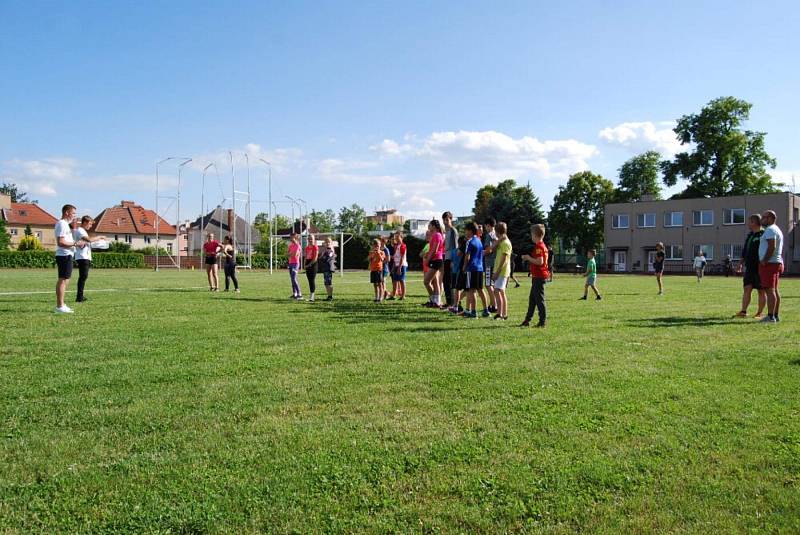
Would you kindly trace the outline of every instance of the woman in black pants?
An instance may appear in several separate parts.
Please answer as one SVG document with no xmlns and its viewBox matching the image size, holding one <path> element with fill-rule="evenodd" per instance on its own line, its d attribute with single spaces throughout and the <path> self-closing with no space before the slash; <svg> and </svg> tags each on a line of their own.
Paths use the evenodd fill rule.
<svg viewBox="0 0 800 535">
<path fill-rule="evenodd" d="M 231 279 L 233 282 L 236 294 L 240 292 L 236 272 L 236 252 L 232 240 L 230 236 L 226 236 L 223 241 L 223 251 L 225 263 L 224 265 L 225 281 L 225 292 L 229 291 L 229 286 Z"/>
<path fill-rule="evenodd" d="M 308 280 L 310 296 L 309 302 L 313 303 L 315 299 L 316 281 L 316 277 L 318 268 L 319 248 L 316 244 L 315 235 L 308 235 L 308 244 L 305 249 L 305 261 L 306 275 Z"/>
</svg>

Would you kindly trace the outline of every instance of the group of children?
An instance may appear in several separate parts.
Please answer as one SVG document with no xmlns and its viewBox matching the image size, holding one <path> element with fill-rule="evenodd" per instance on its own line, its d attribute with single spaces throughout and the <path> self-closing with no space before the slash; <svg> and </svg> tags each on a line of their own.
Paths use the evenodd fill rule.
<svg viewBox="0 0 800 535">
<path fill-rule="evenodd" d="M 323 280 L 327 295 L 326 301 L 333 301 L 333 275 L 336 271 L 336 263 L 337 257 L 333 243 L 330 237 L 324 238 L 322 250 L 317 246 L 315 235 L 309 235 L 307 247 L 303 248 L 300 242 L 300 235 L 292 232 L 288 248 L 288 268 L 292 290 L 290 298 L 298 301 L 304 299 L 297 278 L 301 265 L 301 256 L 305 262 L 306 277 L 309 285 L 309 302 L 315 302 L 316 286 L 316 277 L 320 271 L 323 275 Z"/>
</svg>

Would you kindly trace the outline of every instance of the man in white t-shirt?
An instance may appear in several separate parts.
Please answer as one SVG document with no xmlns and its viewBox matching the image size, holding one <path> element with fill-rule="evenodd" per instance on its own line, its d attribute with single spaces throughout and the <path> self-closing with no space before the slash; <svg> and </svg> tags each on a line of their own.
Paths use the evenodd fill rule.
<svg viewBox="0 0 800 535">
<path fill-rule="evenodd" d="M 56 286 L 56 307 L 55 312 L 60 313 L 71 313 L 74 311 L 64 303 L 64 299 L 67 287 L 72 274 L 74 250 L 76 244 L 73 237 L 71 226 L 77 207 L 67 204 L 62 207 L 62 216 L 55 226 L 55 237 L 57 246 L 56 251 L 56 262 L 58 270 L 58 280 Z M 83 241 L 78 243 L 83 246 Z"/>
<path fill-rule="evenodd" d="M 693 263 L 694 268 L 696 272 L 697 282 L 700 283 L 704 275 L 704 271 L 706 264 L 706 257 L 702 248 L 694 258 Z"/>
<path fill-rule="evenodd" d="M 82 302 L 87 301 L 84 294 L 85 284 L 88 278 L 92 258 L 92 247 L 95 242 L 105 241 L 105 236 L 100 236 L 90 237 L 88 233 L 92 228 L 94 224 L 94 219 L 87 215 L 81 218 L 81 223 L 73 232 L 73 239 L 76 244 L 74 256 L 75 262 L 78 266 L 79 273 L 76 302 Z M 76 245 L 83 242 L 83 246 Z"/>
<path fill-rule="evenodd" d="M 783 262 L 782 251 L 784 238 L 781 230 L 776 224 L 776 215 L 774 211 L 768 210 L 762 214 L 762 225 L 766 227 L 759 243 L 759 275 L 761 286 L 766 291 L 768 314 L 761 321 L 765 323 L 772 323 L 779 322 L 780 296 L 778 289 L 779 278 L 783 270 Z"/>
</svg>

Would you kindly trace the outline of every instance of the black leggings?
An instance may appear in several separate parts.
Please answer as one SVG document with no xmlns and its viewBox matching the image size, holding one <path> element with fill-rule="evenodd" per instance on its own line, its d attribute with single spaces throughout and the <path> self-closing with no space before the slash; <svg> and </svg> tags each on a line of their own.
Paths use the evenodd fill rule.
<svg viewBox="0 0 800 535">
<path fill-rule="evenodd" d="M 546 310 L 544 286 L 546 280 L 533 277 L 531 289 L 529 296 L 529 303 L 525 321 L 531 321 L 535 311 L 538 311 L 538 322 L 543 325 L 546 321 Z"/>
<path fill-rule="evenodd" d="M 317 267 L 316 263 L 306 265 L 306 275 L 308 280 L 309 288 L 309 292 L 313 294 L 316 289 L 316 283 Z"/>
<path fill-rule="evenodd" d="M 224 266 L 225 278 L 225 289 L 228 290 L 230 281 L 232 280 L 234 284 L 234 288 L 238 290 L 239 287 L 236 272 L 236 264 L 233 262 L 226 262 Z"/>
<path fill-rule="evenodd" d="M 89 260 L 77 260 L 79 274 L 76 300 L 81 302 L 84 298 L 84 292 L 86 280 L 88 279 L 90 269 L 91 261 Z"/>
</svg>

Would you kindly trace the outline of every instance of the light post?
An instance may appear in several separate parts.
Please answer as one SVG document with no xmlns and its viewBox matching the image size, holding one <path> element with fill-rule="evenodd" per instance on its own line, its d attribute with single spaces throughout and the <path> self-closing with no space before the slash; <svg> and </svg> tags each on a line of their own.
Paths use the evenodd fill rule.
<svg viewBox="0 0 800 535">
<path fill-rule="evenodd" d="M 179 176 L 178 193 L 177 197 L 179 202 L 180 188 L 180 167 L 191 160 L 191 158 L 185 157 L 179 157 L 171 156 L 158 161 L 155 166 L 156 184 L 156 194 L 155 205 L 156 219 L 155 223 L 156 235 L 156 248 L 155 271 L 159 271 L 160 228 L 160 222 L 159 201 L 162 196 L 160 194 L 160 180 L 159 169 L 160 165 L 169 161 L 178 159 L 181 160 L 185 160 L 179 167 Z M 176 226 L 179 226 L 180 216 L 178 209 L 178 217 L 176 222 Z M 173 199 L 177 198 L 176 197 L 168 197 Z M 179 229 L 177 231 L 179 234 Z"/>
<path fill-rule="evenodd" d="M 176 200 L 177 207 L 176 208 L 177 215 L 176 228 L 177 268 L 179 271 L 181 267 L 180 252 L 180 200 L 181 178 L 183 167 L 192 161 L 192 158 L 188 158 L 178 166 L 178 180 Z"/>
<path fill-rule="evenodd" d="M 274 224 L 272 208 L 273 208 L 272 195 L 272 170 L 271 163 L 262 158 L 259 158 L 260 161 L 267 165 L 268 169 L 268 218 L 269 222 L 268 226 L 269 230 L 269 257 L 270 275 L 273 271 L 273 244 Z"/>
</svg>

